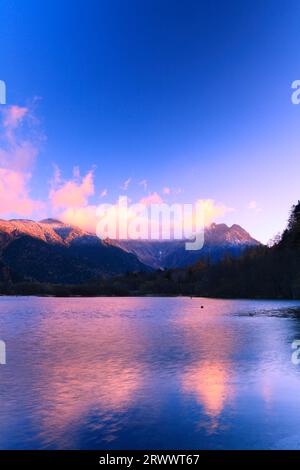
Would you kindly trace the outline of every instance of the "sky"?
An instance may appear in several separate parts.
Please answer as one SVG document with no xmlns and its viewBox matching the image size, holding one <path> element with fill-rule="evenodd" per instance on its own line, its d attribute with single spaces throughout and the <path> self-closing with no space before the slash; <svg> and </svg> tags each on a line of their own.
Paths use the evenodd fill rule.
<svg viewBox="0 0 300 470">
<path fill-rule="evenodd" d="M 212 219 L 229 224 L 238 223 L 263 243 L 285 228 L 290 206 L 300 200 L 300 107 L 291 103 L 292 82 L 300 78 L 300 3 L 295 0 L 207 1 L 141 0 L 63 0 L 0 0 L 0 39 L 1 50 L 0 79 L 6 82 L 8 104 L 0 106 L 0 217 L 40 219 L 47 217 L 57 217 L 90 229 L 97 205 L 104 202 L 114 203 L 120 195 L 127 195 L 132 202 L 157 200 L 169 203 L 192 203 L 197 200 L 205 200 Z"/>
</svg>

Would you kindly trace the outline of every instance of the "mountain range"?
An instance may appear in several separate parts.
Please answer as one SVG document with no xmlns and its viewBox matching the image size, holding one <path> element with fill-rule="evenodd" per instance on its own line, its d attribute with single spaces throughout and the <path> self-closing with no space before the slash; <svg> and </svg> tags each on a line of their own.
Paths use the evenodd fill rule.
<svg viewBox="0 0 300 470">
<path fill-rule="evenodd" d="M 151 269 L 140 262 L 136 256 L 121 249 L 106 243 L 94 235 L 74 226 L 68 225 L 54 219 L 48 219 L 38 222 L 27 220 L 0 220 L 0 277 L 2 281 L 11 278 L 12 282 L 22 280 L 64 284 L 77 284 L 104 276 L 110 276 L 122 274 L 128 271 L 143 271 Z"/>
<path fill-rule="evenodd" d="M 128 272 L 145 272 L 160 268 L 171 268 L 184 267 L 195 263 L 200 259 L 204 259 L 214 263 L 222 259 L 227 255 L 236 256 L 240 255 L 247 247 L 259 245 L 242 227 L 235 225 L 229 227 L 224 224 L 212 224 L 205 231 L 205 245 L 200 251 L 185 251 L 185 241 L 170 240 L 170 241 L 101 240 L 95 235 L 79 228 L 54 219 L 47 219 L 39 221 L 15 220 L 0 220 L 0 282 L 9 282 L 35 281 L 44 283 L 63 284 L 78 284 L 102 277 L 116 276 Z"/>
<path fill-rule="evenodd" d="M 204 238 L 204 247 L 200 250 L 194 251 L 185 249 L 185 240 L 156 241 L 134 240 L 121 240 L 110 242 L 115 246 L 117 246 L 137 256 L 141 262 L 154 268 L 180 268 L 195 264 L 198 260 L 204 260 L 212 263 L 216 263 L 228 255 L 235 257 L 239 256 L 246 248 L 257 246 L 261 243 L 251 237 L 249 233 L 237 224 L 235 224 L 230 227 L 225 224 L 219 224 L 213 223 L 205 229 Z"/>
</svg>

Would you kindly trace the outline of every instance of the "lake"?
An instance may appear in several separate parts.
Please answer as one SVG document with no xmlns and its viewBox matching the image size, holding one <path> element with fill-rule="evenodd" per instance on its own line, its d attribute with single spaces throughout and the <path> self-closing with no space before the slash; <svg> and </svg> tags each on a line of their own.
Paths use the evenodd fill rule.
<svg viewBox="0 0 300 470">
<path fill-rule="evenodd" d="M 300 301 L 253 301 L 176 298 L 66 298 L 0 297 L 0 339 L 6 342 L 7 365 L 1 364 L 0 449 L 289 449 L 300 448 L 300 366 L 292 362 L 292 342 L 300 338 Z"/>
</svg>

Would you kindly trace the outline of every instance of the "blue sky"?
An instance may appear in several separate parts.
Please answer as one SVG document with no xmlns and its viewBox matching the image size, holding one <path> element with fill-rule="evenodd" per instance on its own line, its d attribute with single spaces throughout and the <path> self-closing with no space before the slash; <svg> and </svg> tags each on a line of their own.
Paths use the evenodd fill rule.
<svg viewBox="0 0 300 470">
<path fill-rule="evenodd" d="M 92 170 L 94 191 L 87 194 L 82 205 L 98 204 L 101 191 L 107 190 L 106 201 L 113 202 L 123 190 L 119 187 L 130 178 L 126 193 L 134 200 L 156 193 L 168 201 L 190 203 L 197 199 L 211 199 L 228 209 L 217 221 L 240 224 L 263 242 L 284 228 L 290 206 L 300 198 L 299 182 L 300 158 L 300 107 L 291 104 L 291 82 L 300 78 L 300 4 L 296 1 L 169 1 L 105 0 L 65 1 L 1 0 L 0 4 L 1 78 L 7 84 L 7 114 L 9 106 L 25 107 L 31 120 L 24 126 L 23 113 L 19 122 L 18 139 L 33 139 L 36 151 L 27 168 L 17 170 L 26 172 L 26 190 L 32 199 L 44 202 L 44 207 L 37 205 L 25 214 L 17 207 L 1 213 L 4 217 L 56 215 L 54 207 L 48 204 L 51 187 L 73 181 L 76 185 Z M 54 167 L 61 169 L 59 181 L 54 181 Z M 138 183 L 147 180 L 147 186 Z"/>
</svg>

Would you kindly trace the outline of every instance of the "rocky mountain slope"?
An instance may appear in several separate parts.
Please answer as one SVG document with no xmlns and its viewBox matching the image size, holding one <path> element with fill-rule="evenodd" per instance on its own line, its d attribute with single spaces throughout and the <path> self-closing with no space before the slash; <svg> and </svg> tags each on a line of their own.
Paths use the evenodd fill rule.
<svg viewBox="0 0 300 470">
<path fill-rule="evenodd" d="M 201 259 L 205 259 L 215 263 L 227 254 L 238 256 L 247 247 L 260 244 L 238 225 L 230 227 L 224 224 L 213 224 L 205 230 L 205 245 L 200 251 L 186 251 L 184 241 L 167 241 L 101 240 L 96 236 L 77 227 L 65 224 L 56 219 L 46 219 L 39 222 L 28 220 L 0 220 L 0 282 L 17 281 L 33 281 L 63 284 L 76 284 L 81 283 L 104 276 L 113 276 L 127 272 L 148 271 L 159 268 L 176 268 L 191 265 Z"/>
<path fill-rule="evenodd" d="M 130 271 L 138 271 L 149 270 L 135 255 L 115 246 L 110 245 L 102 241 L 96 236 L 78 228 L 53 219 L 47 219 L 40 222 L 35 222 L 28 220 L 0 220 L 0 281 L 13 280 L 23 280 L 56 283 L 65 283 L 76 284 L 104 276 L 108 276 L 120 274 Z"/>
<path fill-rule="evenodd" d="M 208 260 L 214 263 L 222 259 L 227 255 L 238 256 L 247 248 L 254 246 L 258 246 L 260 243 L 249 235 L 250 234 L 241 227 L 235 224 L 230 227 L 225 224 L 216 224 L 214 223 L 205 229 L 204 241 L 204 245 L 202 249 L 197 251 L 187 251 L 185 248 L 185 242 L 176 240 L 164 241 L 125 240 L 111 241 L 110 243 L 136 255 L 140 261 L 154 268 L 178 268 L 193 264 L 202 259 Z"/>
</svg>

